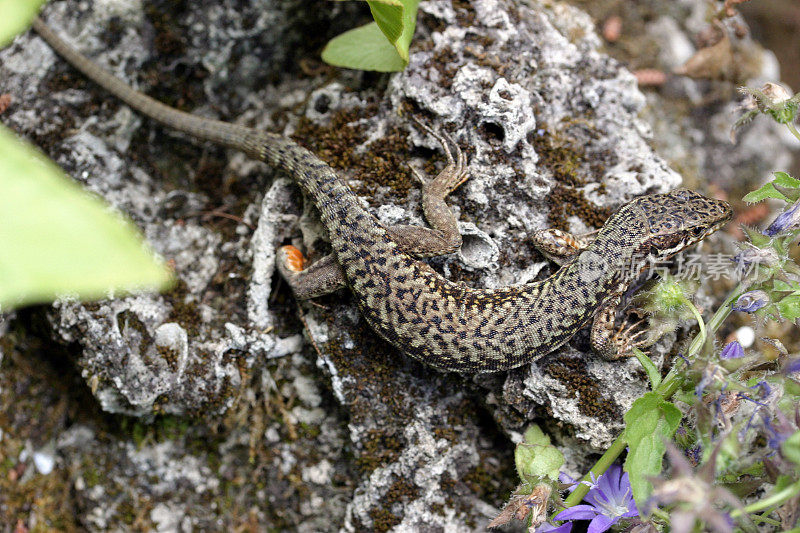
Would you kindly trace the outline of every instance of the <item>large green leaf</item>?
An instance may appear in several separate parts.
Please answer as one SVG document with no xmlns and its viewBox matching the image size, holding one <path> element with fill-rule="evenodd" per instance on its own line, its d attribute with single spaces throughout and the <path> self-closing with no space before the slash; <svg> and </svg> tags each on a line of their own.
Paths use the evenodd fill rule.
<svg viewBox="0 0 800 533">
<path fill-rule="evenodd" d="M 625 439 L 629 446 L 629 450 L 623 469 L 628 472 L 634 499 L 641 508 L 653 489 L 648 479 L 661 474 L 663 457 L 666 450 L 665 441 L 670 439 L 680 424 L 681 411 L 671 403 L 664 400 L 656 392 L 649 392 L 635 401 L 624 417 L 626 425 L 625 432 Z"/>
<path fill-rule="evenodd" d="M 401 70 L 407 66 L 409 59 L 409 48 L 415 30 L 417 11 L 419 0 L 369 0 L 368 2 L 375 22 L 346 32 L 332 39 L 323 50 L 322 59 L 332 65 L 362 70 L 371 70 L 388 72 Z"/>
<path fill-rule="evenodd" d="M 0 0 L 0 29 L 0 49 L 9 44 L 14 37 L 26 29 L 36 15 L 40 7 L 46 0 Z"/>
<path fill-rule="evenodd" d="M 404 4 L 399 0 L 368 0 L 368 4 L 374 20 L 391 44 L 395 44 L 402 34 L 403 30 L 403 20 Z"/>
<path fill-rule="evenodd" d="M 376 23 L 374 22 L 346 32 L 329 41 L 322 53 L 322 59 L 329 64 L 336 66 L 361 70 L 370 70 L 384 72 L 400 71 L 407 65 L 395 48 L 386 38 Z"/>
<path fill-rule="evenodd" d="M 113 212 L 96 197 L 84 190 L 64 175 L 52 162 L 0 126 L 0 255 L 0 306 L 3 310 L 27 304 L 50 301 L 64 294 L 84 299 L 107 297 L 110 291 L 165 288 L 171 277 L 164 265 L 148 250 L 132 224 Z"/>
</svg>

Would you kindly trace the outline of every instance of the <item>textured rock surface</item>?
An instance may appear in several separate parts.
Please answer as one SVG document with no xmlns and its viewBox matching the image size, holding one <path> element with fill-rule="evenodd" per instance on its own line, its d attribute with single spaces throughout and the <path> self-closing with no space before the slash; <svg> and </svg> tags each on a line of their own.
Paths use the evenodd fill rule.
<svg viewBox="0 0 800 533">
<path fill-rule="evenodd" d="M 570 451 L 568 468 L 575 469 L 617 435 L 625 408 L 646 389 L 645 376 L 634 361 L 608 363 L 589 352 L 585 333 L 566 347 L 512 373 L 474 379 L 438 373 L 395 352 L 368 329 L 344 292 L 301 306 L 313 346 L 304 341 L 295 303 L 273 273 L 275 246 L 288 241 L 305 245 L 313 256 L 325 252 L 324 234 L 290 182 L 242 155 L 184 140 L 137 116 L 69 69 L 34 35 L 24 35 L 0 55 L 0 91 L 14 97 L 2 120 L 45 150 L 74 177 L 132 217 L 158 251 L 173 263 L 181 283 L 170 293 L 83 304 L 61 302 L 48 311 L 47 332 L 68 348 L 38 347 L 38 352 L 65 350 L 84 380 L 69 373 L 73 386 L 92 392 L 68 401 L 70 413 L 89 407 L 83 416 L 59 417 L 40 435 L 9 421 L 5 451 L 55 449 L 59 479 L 76 494 L 73 504 L 81 526 L 97 531 L 140 524 L 165 530 L 271 526 L 306 530 L 481 529 L 515 484 L 511 443 L 531 420 L 543 423 Z M 580 231 L 599 226 L 613 209 L 636 195 L 673 189 L 681 180 L 651 144 L 690 177 L 713 176 L 721 187 L 779 166 L 785 151 L 766 123 L 756 123 L 736 152 L 726 141 L 729 106 L 690 115 L 674 103 L 706 90 L 702 82 L 680 80 L 664 95 L 643 96 L 630 72 L 602 52 L 590 17 L 572 6 L 492 0 L 424 2 L 408 70 L 390 77 L 332 71 L 310 60 L 324 36 L 293 2 L 235 2 L 231 0 L 160 10 L 156 3 L 54 1 L 45 12 L 53 25 L 120 76 L 174 106 L 293 135 L 341 171 L 378 217 L 386 223 L 422 224 L 419 190 L 404 162 L 435 172 L 440 148 L 398 115 L 398 110 L 427 116 L 469 151 L 471 180 L 453 196 L 465 241 L 461 252 L 431 262 L 451 279 L 487 287 L 530 281 L 552 269 L 534 250 L 526 235 L 545 225 Z M 27 331 L 8 333 L 0 368 L 4 405 L 11 401 L 10 384 L 25 383 L 23 394 L 56 402 L 19 363 L 36 343 Z M 686 55 L 683 20 L 666 13 L 652 32 L 668 63 Z M 657 362 L 675 351 L 673 335 L 655 350 Z M 35 314 L 25 314 L 19 323 L 37 323 Z M 764 141 L 775 147 L 767 159 Z"/>
</svg>

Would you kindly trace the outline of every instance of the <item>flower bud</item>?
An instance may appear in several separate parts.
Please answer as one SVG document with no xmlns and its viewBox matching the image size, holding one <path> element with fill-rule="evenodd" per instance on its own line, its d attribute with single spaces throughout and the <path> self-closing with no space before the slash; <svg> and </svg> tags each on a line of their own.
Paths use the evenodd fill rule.
<svg viewBox="0 0 800 533">
<path fill-rule="evenodd" d="M 761 91 L 771 102 L 773 106 L 784 103 L 786 101 L 792 98 L 793 95 L 782 85 L 770 82 L 768 82 L 762 86 Z"/>
<path fill-rule="evenodd" d="M 800 201 L 798 201 L 778 216 L 764 232 L 765 235 L 772 237 L 779 233 L 799 228 L 800 226 Z"/>
<path fill-rule="evenodd" d="M 766 306 L 771 302 L 769 296 L 764 290 L 753 290 L 742 294 L 732 306 L 733 311 L 740 311 L 748 313 L 752 313 Z"/>
<path fill-rule="evenodd" d="M 740 358 L 744 356 L 744 350 L 740 343 L 736 341 L 734 341 L 727 344 L 722 350 L 720 354 L 720 358 L 725 360 L 730 359 L 736 359 Z"/>
</svg>

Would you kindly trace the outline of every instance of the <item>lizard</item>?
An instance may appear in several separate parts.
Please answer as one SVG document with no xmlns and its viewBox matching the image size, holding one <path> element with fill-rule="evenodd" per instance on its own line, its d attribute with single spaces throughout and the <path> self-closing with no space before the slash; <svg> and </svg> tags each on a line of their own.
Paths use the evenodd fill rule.
<svg viewBox="0 0 800 533">
<path fill-rule="evenodd" d="M 534 282 L 491 289 L 473 288 L 447 280 L 421 259 L 455 251 L 462 245 L 456 219 L 444 199 L 469 178 L 464 153 L 449 137 L 421 124 L 443 147 L 448 163 L 433 180 L 414 172 L 423 183 L 423 210 L 431 228 L 384 225 L 362 205 L 358 197 L 330 166 L 288 137 L 178 111 L 134 89 L 70 46 L 37 17 L 32 28 L 73 67 L 143 115 L 190 136 L 229 147 L 286 172 L 315 206 L 327 231 L 333 254 L 306 267 L 302 252 L 291 246 L 281 247 L 276 255 L 277 267 L 299 301 L 327 294 L 346 286 L 350 290 L 361 314 L 374 331 L 403 353 L 437 369 L 469 374 L 505 371 L 527 364 L 561 347 L 591 321 L 591 343 L 596 352 L 610 360 L 626 355 L 634 343 L 614 325 L 615 311 L 628 287 L 652 261 L 661 261 L 701 241 L 730 221 L 733 212 L 727 203 L 686 189 L 637 197 L 621 206 L 590 239 L 577 239 L 565 233 L 543 231 L 540 236 L 554 255 L 566 256 L 562 266 L 550 277 Z"/>
</svg>

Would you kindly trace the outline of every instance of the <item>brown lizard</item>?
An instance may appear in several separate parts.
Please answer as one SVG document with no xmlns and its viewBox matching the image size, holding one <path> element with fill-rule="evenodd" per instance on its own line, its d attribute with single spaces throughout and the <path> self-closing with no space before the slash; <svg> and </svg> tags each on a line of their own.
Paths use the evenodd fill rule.
<svg viewBox="0 0 800 533">
<path fill-rule="evenodd" d="M 467 179 L 466 160 L 457 145 L 452 154 L 448 139 L 425 127 L 443 145 L 449 164 L 433 179 L 423 179 L 423 209 L 432 229 L 410 226 L 385 226 L 361 206 L 360 200 L 328 164 L 286 137 L 177 111 L 133 89 L 69 46 L 38 18 L 32 27 L 64 58 L 85 75 L 141 113 L 173 129 L 245 152 L 251 157 L 287 171 L 316 206 L 330 237 L 333 255 L 304 268 L 303 256 L 294 247 L 282 247 L 278 255 L 279 269 L 299 299 L 313 298 L 347 286 L 352 292 L 360 310 L 373 329 L 402 352 L 441 370 L 475 373 L 508 370 L 537 359 L 565 344 L 576 332 L 594 318 L 591 337 L 594 348 L 609 359 L 626 353 L 632 343 L 614 328 L 614 311 L 627 287 L 651 261 L 659 261 L 705 238 L 726 223 L 733 215 L 728 204 L 684 189 L 637 198 L 622 206 L 589 241 L 583 242 L 550 231 L 540 235 L 551 238 L 551 253 L 566 251 L 571 258 L 553 275 L 543 281 L 495 289 L 477 289 L 450 282 L 418 258 L 452 252 L 462 245 L 455 218 L 443 199 Z"/>
</svg>

